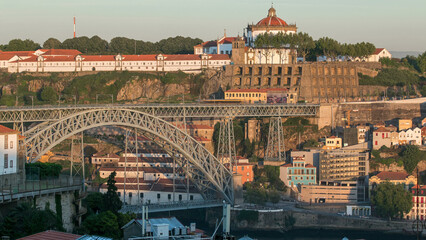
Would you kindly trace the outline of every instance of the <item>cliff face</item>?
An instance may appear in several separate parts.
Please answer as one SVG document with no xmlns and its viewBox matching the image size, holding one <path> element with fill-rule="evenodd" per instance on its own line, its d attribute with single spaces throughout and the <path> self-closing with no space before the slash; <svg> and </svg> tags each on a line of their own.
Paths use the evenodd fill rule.
<svg viewBox="0 0 426 240">
<path fill-rule="evenodd" d="M 164 84 L 158 79 L 133 79 L 125 84 L 125 86 L 120 89 L 116 97 L 118 101 L 123 101 L 133 100 L 141 98 L 156 99 L 173 96 L 176 95 L 180 95 L 189 91 L 189 84 L 174 84 L 176 83 L 168 84 Z"/>
</svg>

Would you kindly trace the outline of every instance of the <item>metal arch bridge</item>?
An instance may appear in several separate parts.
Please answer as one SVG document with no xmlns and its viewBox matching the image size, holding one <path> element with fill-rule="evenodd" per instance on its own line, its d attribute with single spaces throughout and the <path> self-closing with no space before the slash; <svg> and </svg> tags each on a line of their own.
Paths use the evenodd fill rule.
<svg viewBox="0 0 426 240">
<path fill-rule="evenodd" d="M 159 118 L 146 113 L 128 109 L 110 108 L 112 109 L 95 109 L 78 112 L 49 124 L 39 129 L 25 140 L 28 155 L 32 161 L 36 161 L 44 154 L 56 145 L 68 138 L 76 134 L 95 127 L 110 125 L 117 125 L 129 127 L 142 130 L 149 137 L 164 147 L 179 153 L 187 160 L 191 167 L 186 168 L 187 174 L 192 180 L 202 195 L 207 196 L 211 190 L 221 194 L 226 201 L 230 203 L 233 202 L 233 176 L 231 171 L 227 168 L 211 153 L 192 137 L 175 126 Z M 181 167 L 186 164 L 183 158 L 176 157 L 176 161 Z"/>
<path fill-rule="evenodd" d="M 315 116 L 320 105 L 298 104 L 279 104 L 275 105 L 259 104 L 237 104 L 223 105 L 201 104 L 157 104 L 143 105 L 109 104 L 107 105 L 44 106 L 40 107 L 24 107 L 0 109 L 0 123 L 18 123 L 23 131 L 23 122 L 43 122 L 35 127 L 23 133 L 28 156 L 35 161 L 60 142 L 80 132 L 96 127 L 110 125 L 119 125 L 139 129 L 143 131 L 163 147 L 175 150 L 188 159 L 191 165 L 187 173 L 200 191 L 205 197 L 211 190 L 221 194 L 227 202 L 233 202 L 233 183 L 231 171 L 220 163 L 216 157 L 190 136 L 173 125 L 160 118 L 188 117 L 205 118 L 244 117 L 270 117 L 293 116 Z M 179 165 L 184 166 L 184 162 L 180 159 Z"/>
<path fill-rule="evenodd" d="M 0 123 L 11 123 L 36 122 L 55 121 L 79 112 L 98 109 L 124 109 L 133 110 L 149 114 L 161 118 L 170 118 L 184 116 L 191 118 L 209 118 L 214 117 L 218 118 L 229 117 L 270 117 L 309 116 L 316 116 L 320 105 L 312 104 L 225 104 L 221 105 L 209 104 L 200 104 L 118 104 L 96 105 L 41 106 L 33 107 L 11 107 L 0 109 Z"/>
</svg>

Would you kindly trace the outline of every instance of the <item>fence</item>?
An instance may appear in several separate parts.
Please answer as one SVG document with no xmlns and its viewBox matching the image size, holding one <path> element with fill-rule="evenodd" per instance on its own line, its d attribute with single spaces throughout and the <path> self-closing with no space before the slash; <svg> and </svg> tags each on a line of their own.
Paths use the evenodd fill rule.
<svg viewBox="0 0 426 240">
<path fill-rule="evenodd" d="M 75 190 L 79 189 L 82 185 L 82 179 L 77 177 L 73 177 L 62 175 L 58 177 L 43 180 L 33 181 L 26 181 L 23 183 L 4 185 L 0 185 L 0 202 L 4 202 L 9 200 L 18 199 L 24 197 L 40 195 L 44 194 L 70 190 Z"/>
</svg>

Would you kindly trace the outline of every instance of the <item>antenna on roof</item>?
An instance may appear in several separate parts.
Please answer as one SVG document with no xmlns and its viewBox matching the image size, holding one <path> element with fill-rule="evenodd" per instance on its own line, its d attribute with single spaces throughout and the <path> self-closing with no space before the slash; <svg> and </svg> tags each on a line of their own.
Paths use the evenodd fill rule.
<svg viewBox="0 0 426 240">
<path fill-rule="evenodd" d="M 73 21 L 74 19 L 74 23 L 73 27 L 74 25 L 73 29 L 74 29 L 73 33 L 73 37 L 76 38 L 76 18 L 74 15 Z"/>
</svg>

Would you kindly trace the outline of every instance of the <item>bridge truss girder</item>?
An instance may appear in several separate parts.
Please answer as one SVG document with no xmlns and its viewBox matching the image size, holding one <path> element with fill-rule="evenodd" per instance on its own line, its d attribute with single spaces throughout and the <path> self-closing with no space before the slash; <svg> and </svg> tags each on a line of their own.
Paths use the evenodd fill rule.
<svg viewBox="0 0 426 240">
<path fill-rule="evenodd" d="M 193 138 L 173 125 L 159 118 L 146 113 L 127 109 L 110 109 L 95 109 L 76 113 L 45 126 L 34 132 L 25 141 L 29 157 L 31 162 L 37 161 L 40 157 L 56 145 L 74 135 L 83 131 L 96 127 L 111 125 L 117 125 L 139 129 L 144 132 L 146 136 L 152 139 L 171 152 L 178 153 L 185 158 L 176 158 L 177 162 L 180 166 L 186 166 L 182 159 L 187 158 L 192 167 L 184 168 L 189 170 L 188 175 L 199 190 L 206 197 L 211 189 L 220 193 L 226 201 L 232 203 L 233 199 L 232 173 L 218 161 L 219 160 Z"/>
</svg>

